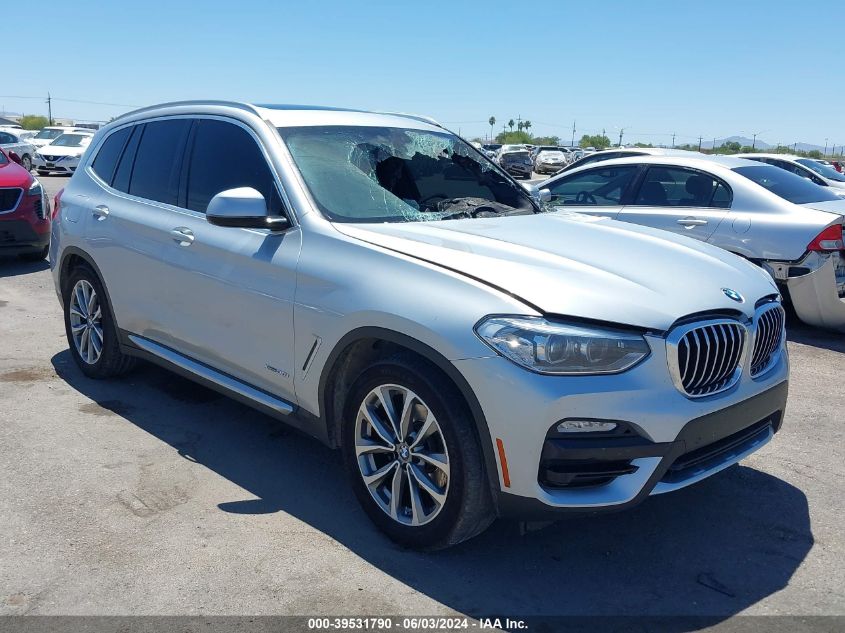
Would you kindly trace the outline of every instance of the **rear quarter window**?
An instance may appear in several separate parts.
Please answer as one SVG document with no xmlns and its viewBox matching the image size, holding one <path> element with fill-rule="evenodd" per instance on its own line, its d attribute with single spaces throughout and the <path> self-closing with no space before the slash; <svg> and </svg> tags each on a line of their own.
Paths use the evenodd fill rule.
<svg viewBox="0 0 845 633">
<path fill-rule="evenodd" d="M 132 130 L 132 127 L 126 127 L 112 133 L 105 139 L 93 161 L 91 168 L 103 181 L 110 185 L 112 184 L 117 164 Z"/>
<path fill-rule="evenodd" d="M 129 194 L 172 205 L 177 205 L 179 178 L 181 171 L 181 160 L 191 123 L 189 119 L 171 119 L 146 123 L 137 149 L 129 187 Z"/>
</svg>

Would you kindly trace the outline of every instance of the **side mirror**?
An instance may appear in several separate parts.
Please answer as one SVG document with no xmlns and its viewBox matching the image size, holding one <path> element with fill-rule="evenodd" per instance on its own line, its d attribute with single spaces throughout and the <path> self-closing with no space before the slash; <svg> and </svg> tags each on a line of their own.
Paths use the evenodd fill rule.
<svg viewBox="0 0 845 633">
<path fill-rule="evenodd" d="M 539 190 L 538 195 L 539 201 L 542 203 L 547 203 L 551 202 L 552 198 L 552 194 L 548 188 L 544 188 Z"/>
<path fill-rule="evenodd" d="M 11 160 L 19 165 L 22 165 L 22 161 L 20 157 L 16 152 L 11 151 L 7 153 L 9 154 L 8 155 Z"/>
<path fill-rule="evenodd" d="M 280 231 L 289 227 L 289 220 L 283 216 L 268 216 L 266 200 L 260 192 L 250 187 L 241 187 L 220 192 L 211 199 L 206 210 L 206 218 L 208 222 L 214 225 L 226 227 L 251 228 L 260 228 Z"/>
</svg>

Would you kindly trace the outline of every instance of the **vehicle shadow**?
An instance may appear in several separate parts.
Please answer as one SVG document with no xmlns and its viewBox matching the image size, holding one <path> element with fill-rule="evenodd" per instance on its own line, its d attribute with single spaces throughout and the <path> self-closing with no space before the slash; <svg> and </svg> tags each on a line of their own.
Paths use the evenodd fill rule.
<svg viewBox="0 0 845 633">
<path fill-rule="evenodd" d="M 24 275 L 42 271 L 49 268 L 49 263 L 46 259 L 35 261 L 26 261 L 17 257 L 0 256 L 0 278 Z"/>
<path fill-rule="evenodd" d="M 787 341 L 802 344 L 838 352 L 845 352 L 845 334 L 830 331 L 806 325 L 796 319 L 787 322 Z"/>
<path fill-rule="evenodd" d="M 801 491 L 782 480 L 749 467 L 734 467 L 692 488 L 649 499 L 644 505 L 626 512 L 567 519 L 523 535 L 517 522 L 498 521 L 483 535 L 451 549 L 435 553 L 420 553 L 399 548 L 376 531 L 359 507 L 347 484 L 337 454 L 274 420 L 167 371 L 145 364 L 121 380 L 96 381 L 85 378 L 65 350 L 51 359 L 58 375 L 77 391 L 169 445 L 183 457 L 206 467 L 245 490 L 242 497 L 255 500 L 232 499 L 218 504 L 220 511 L 242 514 L 288 513 L 318 529 L 405 585 L 458 612 L 482 618 L 493 615 L 514 616 L 600 615 L 699 616 L 695 623 L 671 619 L 668 630 L 694 630 L 721 621 L 784 588 L 814 544 L 806 498 Z"/>
</svg>

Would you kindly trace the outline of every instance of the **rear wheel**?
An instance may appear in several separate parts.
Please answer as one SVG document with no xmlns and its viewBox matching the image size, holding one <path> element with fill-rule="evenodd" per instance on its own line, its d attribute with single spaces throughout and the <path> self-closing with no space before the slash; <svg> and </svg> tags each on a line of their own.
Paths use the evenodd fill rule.
<svg viewBox="0 0 845 633">
<path fill-rule="evenodd" d="M 105 378 L 122 374 L 134 367 L 134 359 L 125 355 L 120 351 L 116 324 L 110 310 L 102 284 L 94 271 L 87 266 L 79 266 L 73 270 L 65 284 L 63 295 L 66 333 L 71 352 L 77 364 L 86 376 L 93 378 Z"/>
<path fill-rule="evenodd" d="M 343 448 L 345 464 L 357 497 L 372 521 L 392 539 L 404 546 L 422 549 L 439 549 L 468 539 L 485 529 L 494 517 L 481 451 L 469 411 L 454 386 L 428 363 L 410 355 L 400 355 L 376 363 L 361 374 L 351 388 L 343 421 Z"/>
</svg>

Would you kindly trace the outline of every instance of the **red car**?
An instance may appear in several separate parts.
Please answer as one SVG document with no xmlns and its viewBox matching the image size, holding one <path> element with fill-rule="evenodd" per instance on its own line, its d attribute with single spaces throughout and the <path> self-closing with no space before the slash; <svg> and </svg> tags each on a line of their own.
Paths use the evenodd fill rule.
<svg viewBox="0 0 845 633">
<path fill-rule="evenodd" d="M 48 200 L 39 181 L 35 178 L 23 167 L 18 164 L 19 159 L 15 153 L 7 153 L 0 148 L 0 255 L 18 255 L 25 259 L 34 260 L 44 259 L 48 255 L 51 229 L 51 216 Z"/>
</svg>

